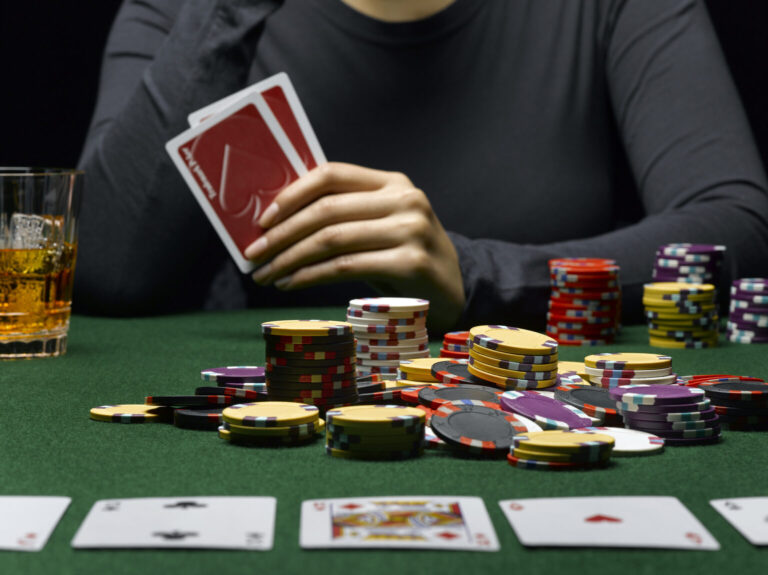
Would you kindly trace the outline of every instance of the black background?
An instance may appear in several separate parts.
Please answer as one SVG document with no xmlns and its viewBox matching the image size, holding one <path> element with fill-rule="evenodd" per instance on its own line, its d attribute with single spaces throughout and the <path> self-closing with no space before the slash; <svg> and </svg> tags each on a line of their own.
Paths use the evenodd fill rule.
<svg viewBox="0 0 768 575">
<path fill-rule="evenodd" d="M 76 164 L 95 102 L 101 55 L 112 22 L 121 0 L 1 0 L 0 5 L 0 156 L 0 165 L 25 165 L 71 167 Z M 760 147 L 764 163 L 768 158 L 768 36 L 768 3 L 764 0 L 708 0 L 708 5 L 726 56 Z"/>
</svg>

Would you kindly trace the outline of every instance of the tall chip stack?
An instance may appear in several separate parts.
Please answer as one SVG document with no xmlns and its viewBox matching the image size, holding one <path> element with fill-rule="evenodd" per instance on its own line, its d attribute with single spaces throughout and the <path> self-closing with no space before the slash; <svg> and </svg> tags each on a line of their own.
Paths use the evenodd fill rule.
<svg viewBox="0 0 768 575">
<path fill-rule="evenodd" d="M 353 404 L 358 401 L 356 378 L 356 356 L 354 335 L 350 323 L 316 320 L 285 320 L 262 323 L 262 331 L 266 344 L 266 370 L 265 379 L 268 398 L 273 401 L 299 402 L 316 406 L 323 410 L 336 406 Z"/>
<path fill-rule="evenodd" d="M 402 360 L 429 357 L 428 335 L 426 325 L 429 304 L 428 300 L 412 298 L 383 297 L 379 298 L 361 298 L 350 300 L 347 312 L 347 322 L 351 325 L 357 340 L 357 368 L 359 376 L 378 373 L 390 379 L 397 379 L 399 365 Z"/>
<path fill-rule="evenodd" d="M 673 372 L 671 356 L 643 353 L 609 352 L 589 355 L 584 358 L 585 369 L 592 385 L 608 389 L 631 384 L 658 385 L 668 385 L 675 384 L 678 376 Z"/>
<path fill-rule="evenodd" d="M 721 429 L 718 415 L 701 388 L 674 385 L 629 385 L 611 388 L 610 395 L 617 403 L 617 407 L 624 420 L 626 428 L 638 430 L 653 434 L 664 439 L 667 445 L 689 445 L 715 443 L 721 438 Z"/>
<path fill-rule="evenodd" d="M 558 342 L 546 335 L 514 327 L 499 325 L 483 325 L 470 328 L 469 362 L 466 366 L 467 372 L 477 380 L 485 382 L 505 390 L 521 390 L 549 388 L 557 383 Z"/>
<path fill-rule="evenodd" d="M 726 247 L 721 245 L 678 243 L 672 243 L 661 246 L 657 249 L 653 272 L 653 281 L 658 282 L 672 282 L 719 285 L 720 275 Z"/>
<path fill-rule="evenodd" d="M 620 329 L 621 303 L 621 291 L 619 279 L 619 267 L 614 260 L 599 258 L 562 258 L 549 261 L 551 288 L 546 333 L 563 345 L 578 346 L 605 345 L 613 343 Z"/>
<path fill-rule="evenodd" d="M 727 326 L 727 336 L 730 341 L 736 343 L 768 343 L 768 278 L 745 278 L 736 280 L 732 284 L 730 292 L 729 319 Z"/>
<path fill-rule="evenodd" d="M 643 303 L 649 330 L 649 342 L 651 346 L 663 348 L 688 348 L 697 349 L 717 346 L 718 338 L 719 318 L 716 297 L 716 290 L 714 284 L 704 284 L 665 282 L 649 283 L 644 285 Z"/>
<path fill-rule="evenodd" d="M 439 352 L 440 357 L 455 359 L 468 359 L 469 355 L 469 338 L 470 336 L 468 331 L 458 331 L 454 332 L 449 332 L 444 335 L 442 347 Z"/>
<path fill-rule="evenodd" d="M 697 382 L 699 387 L 710 401 L 724 428 L 733 430 L 746 431 L 768 431 L 768 384 L 761 381 L 745 381 L 740 378 L 730 378 L 726 377 Z"/>
</svg>

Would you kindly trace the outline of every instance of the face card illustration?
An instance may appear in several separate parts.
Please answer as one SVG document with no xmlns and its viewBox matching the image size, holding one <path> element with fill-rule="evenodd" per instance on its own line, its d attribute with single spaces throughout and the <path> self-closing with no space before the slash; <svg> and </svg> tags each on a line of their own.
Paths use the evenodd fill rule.
<svg viewBox="0 0 768 575">
<path fill-rule="evenodd" d="M 210 548 L 221 549 L 270 550 L 273 544 L 276 499 L 272 497 L 191 497 L 187 498 L 145 498 L 102 500 L 96 502 L 81 525 L 72 542 L 74 548 Z"/>
<path fill-rule="evenodd" d="M 71 498 L 58 496 L 0 496 L 0 549 L 5 550 L 28 551 L 41 551 L 45 546 L 51 534 L 71 502 Z"/>
<path fill-rule="evenodd" d="M 243 274 L 252 271 L 255 266 L 242 255 L 247 246 L 260 237 L 263 231 L 258 225 L 259 218 L 281 190 L 306 172 L 306 168 L 260 94 L 256 93 L 219 112 L 198 126 L 186 131 L 168 142 L 166 148 L 174 163 Z"/>
<path fill-rule="evenodd" d="M 768 545 L 768 497 L 744 497 L 738 498 L 711 500 L 710 504 L 736 529 L 752 544 L 758 546 Z"/>
<path fill-rule="evenodd" d="M 600 497 L 537 498 L 499 501 L 500 505 L 521 543 L 527 546 L 659 548 L 701 550 L 718 550 L 720 545 L 691 512 L 676 497 L 658 497 L 642 496 L 620 497 Z"/>
<path fill-rule="evenodd" d="M 482 499 L 474 497 L 452 497 L 397 496 L 391 497 L 351 498 L 303 501 L 300 542 L 303 548 L 408 548 L 495 551 L 500 547 Z"/>
<path fill-rule="evenodd" d="M 216 113 L 255 93 L 261 94 L 299 156 L 308 171 L 326 162 L 325 156 L 289 76 L 285 73 L 281 72 L 200 109 L 192 113 L 188 117 L 189 125 L 195 127 Z"/>
</svg>

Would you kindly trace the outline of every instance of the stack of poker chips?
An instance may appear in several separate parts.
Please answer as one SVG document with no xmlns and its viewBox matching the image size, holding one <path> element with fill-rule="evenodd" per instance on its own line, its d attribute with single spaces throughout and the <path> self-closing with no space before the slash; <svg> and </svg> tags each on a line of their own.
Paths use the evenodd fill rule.
<svg viewBox="0 0 768 575">
<path fill-rule="evenodd" d="M 478 380 L 494 385 L 505 390 L 541 389 L 554 386 L 557 382 L 558 342 L 545 335 L 514 327 L 495 325 L 474 326 L 470 331 L 469 363 L 466 370 Z"/>
<path fill-rule="evenodd" d="M 398 367 L 398 384 L 402 386 L 415 386 L 438 382 L 432 373 L 432 365 L 445 361 L 445 358 L 434 358 L 424 357 L 426 358 L 406 359 L 401 360 Z"/>
<path fill-rule="evenodd" d="M 614 388 L 620 386 L 634 384 L 643 384 L 650 385 L 657 384 L 670 385 L 676 383 L 677 376 L 672 369 L 672 360 L 670 356 L 645 353 L 612 352 L 608 353 L 593 354 L 585 357 L 584 364 L 591 384 L 604 388 Z"/>
<path fill-rule="evenodd" d="M 727 332 L 729 340 L 736 343 L 768 343 L 768 279 L 762 278 L 747 278 L 734 281 L 731 287 L 731 297 L 729 309 L 729 319 L 727 327 Z"/>
<path fill-rule="evenodd" d="M 426 323 L 429 304 L 427 300 L 411 298 L 382 297 L 380 298 L 362 298 L 350 300 L 347 312 L 347 321 L 353 328 L 357 343 L 357 368 L 360 375 L 379 373 L 395 379 L 400 360 L 425 357 L 429 357 L 428 337 Z"/>
<path fill-rule="evenodd" d="M 223 422 L 218 431 L 221 438 L 231 443 L 256 446 L 286 446 L 301 445 L 314 441 L 319 433 L 323 432 L 325 424 L 319 417 L 319 409 L 314 406 L 288 402 L 268 402 L 235 404 L 222 411 Z"/>
<path fill-rule="evenodd" d="M 619 268 L 614 260 L 597 258 L 564 258 L 549 260 L 551 289 L 546 333 L 563 345 L 582 346 L 612 344 L 620 329 L 621 293 L 619 278 Z"/>
<path fill-rule="evenodd" d="M 716 288 L 711 284 L 677 283 L 673 282 L 645 283 L 643 298 L 645 313 L 649 328 L 649 342 L 651 346 L 665 348 L 690 348 L 697 349 L 717 346 L 719 321 Z"/>
<path fill-rule="evenodd" d="M 657 250 L 652 278 L 655 282 L 676 283 L 675 282 L 719 285 L 720 272 L 726 247 L 721 245 L 696 244 L 684 243 L 674 243 L 660 246 Z"/>
<path fill-rule="evenodd" d="M 419 456 L 423 453 L 425 421 L 426 415 L 424 411 L 413 407 L 394 405 L 369 405 L 348 407 L 330 410 L 326 414 L 327 421 L 326 434 L 326 453 L 335 457 L 354 459 L 401 459 Z"/>
<path fill-rule="evenodd" d="M 515 436 L 507 458 L 510 465 L 521 468 L 534 469 L 585 469 L 606 466 L 610 459 L 615 443 L 613 436 L 594 431 L 580 431 L 579 433 L 568 431 L 545 431 L 520 434 Z"/>
<path fill-rule="evenodd" d="M 746 431 L 763 431 L 768 430 L 768 384 L 762 381 L 746 381 L 742 378 L 734 377 L 720 377 L 715 379 L 695 381 L 695 384 L 702 390 L 713 406 L 723 426 L 728 429 Z"/>
<path fill-rule="evenodd" d="M 347 323 L 317 320 L 285 320 L 262 323 L 262 330 L 266 343 L 266 387 L 269 400 L 302 402 L 325 409 L 336 406 L 357 403 L 355 340 L 351 325 Z"/>
<path fill-rule="evenodd" d="M 694 387 L 675 385 L 628 385 L 611 388 L 610 395 L 617 403 L 617 407 L 624 419 L 625 427 L 651 433 L 663 438 L 667 445 L 686 445 L 718 442 L 721 436 L 720 422 L 716 411 L 702 389 Z"/>
<path fill-rule="evenodd" d="M 439 353 L 440 357 L 455 359 L 467 359 L 469 356 L 469 341 L 470 335 L 468 331 L 458 331 L 454 332 L 449 332 L 444 335 L 442 347 Z"/>
<path fill-rule="evenodd" d="M 242 389 L 256 391 L 266 391 L 266 372 L 264 366 L 228 366 L 201 370 L 201 377 L 204 382 L 218 386 Z"/>
<path fill-rule="evenodd" d="M 456 453 L 464 455 L 473 455 L 483 457 L 504 457 L 509 451 L 516 435 L 527 431 L 527 426 L 513 414 L 501 410 L 498 403 L 467 399 L 458 401 L 442 402 L 432 413 L 430 420 L 431 430 Z"/>
</svg>

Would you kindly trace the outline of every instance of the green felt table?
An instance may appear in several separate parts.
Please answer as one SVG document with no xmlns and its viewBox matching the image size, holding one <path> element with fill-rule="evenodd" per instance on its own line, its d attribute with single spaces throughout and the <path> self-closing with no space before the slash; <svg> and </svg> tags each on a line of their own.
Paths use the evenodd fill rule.
<svg viewBox="0 0 768 575">
<path fill-rule="evenodd" d="M 277 449 L 253 449 L 226 444 L 215 433 L 185 430 L 168 425 L 122 425 L 91 421 L 87 415 L 91 407 L 104 404 L 141 403 L 147 394 L 193 393 L 203 368 L 262 363 L 265 352 L 259 324 L 266 320 L 300 318 L 342 319 L 343 308 L 202 313 L 144 319 L 109 319 L 75 316 L 72 321 L 68 354 L 62 358 L 0 363 L 1 409 L 0 494 L 68 495 L 73 501 L 44 550 L 38 553 L 0 552 L 0 574 L 231 573 L 409 573 L 613 573 L 623 569 L 631 573 L 744 573 L 766 564 L 766 550 L 753 547 L 708 505 L 711 498 L 768 495 L 768 433 L 726 432 L 720 445 L 668 449 L 658 456 L 616 459 L 609 469 L 563 473 L 517 469 L 500 460 L 470 460 L 430 451 L 419 459 L 399 462 L 370 462 L 333 459 L 324 453 L 321 439 L 315 445 Z M 419 495 L 477 495 L 484 499 L 501 543 L 500 552 L 374 551 L 303 551 L 298 544 L 301 500 L 311 498 L 408 494 Z M 119 551 L 72 550 L 69 543 L 95 500 L 107 498 L 200 495 L 271 495 L 278 499 L 274 549 L 268 552 L 123 550 Z M 591 495 L 665 495 L 678 497 L 718 539 L 723 549 L 716 552 L 692 551 L 594 549 L 529 549 L 520 545 L 497 502 L 509 498 Z M 733 373 L 768 377 L 768 358 L 763 347 L 725 343 L 713 350 L 671 350 L 677 373 Z M 625 328 L 617 344 L 592 351 L 650 351 L 643 326 Z M 586 352 L 582 348 L 563 347 L 561 360 L 581 360 Z M 441 342 L 433 341 L 431 350 L 436 354 Z"/>
</svg>

